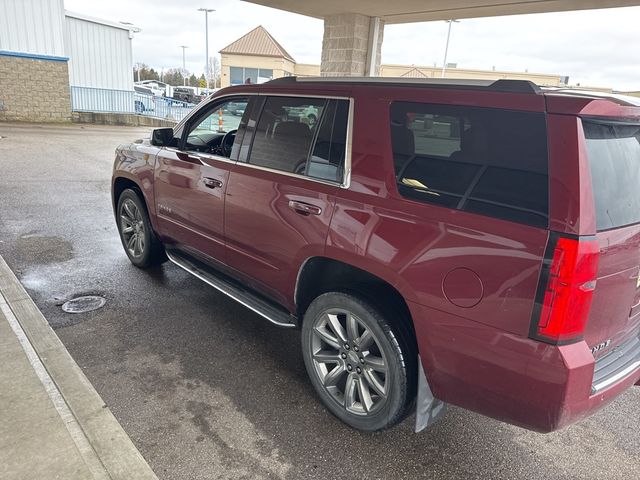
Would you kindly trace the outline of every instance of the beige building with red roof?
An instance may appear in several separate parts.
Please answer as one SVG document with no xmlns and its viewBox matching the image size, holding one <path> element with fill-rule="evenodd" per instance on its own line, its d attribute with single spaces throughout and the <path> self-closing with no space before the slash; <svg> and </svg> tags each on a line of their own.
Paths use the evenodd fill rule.
<svg viewBox="0 0 640 480">
<path fill-rule="evenodd" d="M 300 64 L 286 51 L 264 27 L 259 26 L 254 29 L 221 50 L 221 87 L 246 83 L 248 78 L 251 83 L 260 83 L 276 78 L 287 76 L 320 76 L 320 65 L 312 64 Z M 445 73 L 445 78 L 470 79 L 512 79 L 529 80 L 539 85 L 559 86 L 565 83 L 566 79 L 559 75 L 491 70 L 482 70 L 455 68 L 448 67 Z M 380 77 L 442 78 L 442 67 L 410 65 L 382 64 L 380 68 Z"/>
</svg>

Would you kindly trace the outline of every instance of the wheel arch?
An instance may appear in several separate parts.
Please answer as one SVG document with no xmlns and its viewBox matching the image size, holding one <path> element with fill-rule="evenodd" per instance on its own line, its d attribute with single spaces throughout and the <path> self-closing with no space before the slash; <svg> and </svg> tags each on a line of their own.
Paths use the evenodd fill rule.
<svg viewBox="0 0 640 480">
<path fill-rule="evenodd" d="M 113 177 L 112 186 L 112 201 L 114 212 L 116 212 L 119 198 L 123 191 L 127 189 L 131 189 L 137 192 L 144 203 L 151 222 L 154 229 L 158 231 L 154 205 L 149 200 L 144 190 L 137 181 L 127 176 L 121 175 Z"/>
<path fill-rule="evenodd" d="M 387 280 L 351 264 L 323 256 L 313 256 L 304 261 L 299 270 L 295 286 L 294 299 L 296 307 L 296 313 L 301 325 L 304 314 L 309 305 L 317 296 L 330 291 L 341 291 L 355 294 L 368 301 L 388 316 L 391 320 L 415 346 L 416 336 L 412 315 L 406 300 L 400 291 Z"/>
</svg>

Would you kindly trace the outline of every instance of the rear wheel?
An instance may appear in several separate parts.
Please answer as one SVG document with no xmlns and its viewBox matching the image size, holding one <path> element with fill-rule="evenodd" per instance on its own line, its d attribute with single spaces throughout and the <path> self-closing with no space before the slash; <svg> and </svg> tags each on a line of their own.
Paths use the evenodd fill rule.
<svg viewBox="0 0 640 480">
<path fill-rule="evenodd" d="M 125 189 L 118 199 L 117 212 L 117 224 L 122 244 L 129 259 L 136 267 L 145 268 L 160 264 L 167 260 L 162 243 L 153 230 L 145 205 L 136 191 L 132 189 Z"/>
<path fill-rule="evenodd" d="M 406 361 L 416 354 L 413 347 L 398 336 L 383 314 L 371 304 L 353 295 L 331 291 L 320 296 L 313 301 L 305 314 L 302 332 L 302 346 L 305 365 L 313 385 L 326 407 L 343 422 L 359 430 L 371 432 L 391 427 L 403 419 L 406 415 L 413 398 L 415 375 L 414 361 Z"/>
</svg>

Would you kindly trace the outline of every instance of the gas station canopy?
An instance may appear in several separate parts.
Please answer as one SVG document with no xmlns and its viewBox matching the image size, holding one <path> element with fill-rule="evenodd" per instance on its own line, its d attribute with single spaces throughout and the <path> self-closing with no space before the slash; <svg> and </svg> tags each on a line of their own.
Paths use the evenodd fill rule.
<svg viewBox="0 0 640 480">
<path fill-rule="evenodd" d="M 324 20 L 324 31 L 322 48 L 321 76 L 375 76 L 379 74 L 384 25 L 417 22 L 538 13 L 632 6 L 640 5 L 640 0 L 304 0 L 244 0 L 252 3 L 322 19 Z"/>
<path fill-rule="evenodd" d="M 380 18 L 387 24 L 497 16 L 536 13 L 618 7 L 640 5 L 640 0 L 391 0 L 284 0 L 244 0 L 249 2 L 317 18 L 350 13 Z"/>
</svg>

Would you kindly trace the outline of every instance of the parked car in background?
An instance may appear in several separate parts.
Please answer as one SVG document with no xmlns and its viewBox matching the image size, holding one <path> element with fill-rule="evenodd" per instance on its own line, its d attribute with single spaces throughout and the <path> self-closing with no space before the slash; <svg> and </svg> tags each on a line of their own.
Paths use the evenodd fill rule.
<svg viewBox="0 0 640 480">
<path fill-rule="evenodd" d="M 184 87 L 173 87 L 173 99 L 180 100 L 189 103 L 197 103 L 202 99 L 197 93 L 196 87 L 182 86 Z"/>
<path fill-rule="evenodd" d="M 246 103 L 244 102 L 229 102 L 225 107 L 225 112 L 237 116 L 242 116 L 244 113 L 246 107 Z"/>
<path fill-rule="evenodd" d="M 398 423 L 410 412 L 417 394 L 419 418 L 441 401 L 540 432 L 553 431 L 594 413 L 640 380 L 640 102 L 626 98 L 540 88 L 528 82 L 514 80 L 454 82 L 381 78 L 287 78 L 258 85 L 225 88 L 197 107 L 174 128 L 154 129 L 151 138 L 117 147 L 112 182 L 113 206 L 123 248 L 133 264 L 144 269 L 168 260 L 281 327 L 301 328 L 302 357 L 311 382 L 324 405 L 346 424 L 364 431 L 377 431 Z M 241 116 L 220 115 L 226 110 L 240 111 L 239 104 L 245 105 Z M 318 120 L 309 123 L 307 116 L 291 112 L 314 112 Z"/>
<path fill-rule="evenodd" d="M 136 82 L 135 85 L 147 88 L 154 96 L 163 97 L 166 95 L 167 84 L 151 80 L 143 80 L 145 81 Z"/>
<path fill-rule="evenodd" d="M 142 114 L 146 112 L 150 112 L 155 111 L 155 97 L 149 88 L 142 86 L 138 85 L 134 85 L 134 105 L 135 113 Z"/>
</svg>

